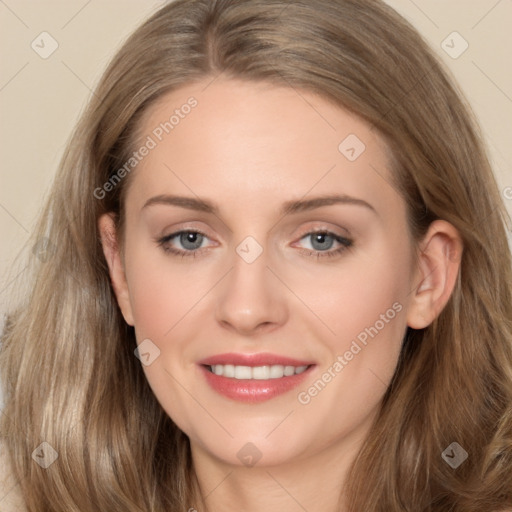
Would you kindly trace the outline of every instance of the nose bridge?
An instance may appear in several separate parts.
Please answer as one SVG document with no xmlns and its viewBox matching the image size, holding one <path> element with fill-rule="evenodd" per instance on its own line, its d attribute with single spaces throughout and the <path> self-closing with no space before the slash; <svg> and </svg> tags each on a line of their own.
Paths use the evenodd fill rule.
<svg viewBox="0 0 512 512">
<path fill-rule="evenodd" d="M 217 320 L 225 325 L 229 324 L 233 328 L 240 331 L 249 332 L 262 324 L 278 324 L 283 322 L 286 316 L 285 298 L 277 280 L 267 266 L 269 262 L 268 254 L 262 245 L 253 236 L 248 236 L 236 246 L 232 261 L 232 268 L 223 283 L 216 310 Z"/>
<path fill-rule="evenodd" d="M 265 289 L 268 285 L 267 280 L 267 275 L 269 272 L 267 266 L 269 262 L 268 253 L 258 244 L 257 248 L 254 241 L 243 241 L 236 248 L 232 263 L 233 268 L 231 278 L 233 285 L 237 286 L 241 291 L 244 289 L 251 289 L 252 293 L 266 293 Z"/>
</svg>

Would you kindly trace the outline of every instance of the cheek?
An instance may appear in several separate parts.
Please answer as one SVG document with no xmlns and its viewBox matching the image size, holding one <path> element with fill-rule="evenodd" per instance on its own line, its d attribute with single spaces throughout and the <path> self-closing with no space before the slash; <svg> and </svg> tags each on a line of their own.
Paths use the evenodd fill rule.
<svg viewBox="0 0 512 512">
<path fill-rule="evenodd" d="M 356 253 L 328 272 L 317 270 L 315 274 L 295 281 L 297 293 L 315 314 L 312 318 L 326 350 L 319 372 L 308 385 L 313 387 L 311 396 L 305 387 L 306 401 L 311 397 L 317 408 L 336 409 L 336 404 L 343 403 L 343 415 L 349 411 L 354 419 L 360 418 L 379 402 L 395 371 L 406 326 L 406 303 L 410 288 L 409 276 L 410 256 L 406 251 L 399 252 L 394 244 L 382 239 L 364 253 Z M 329 383 L 324 386 L 322 375 Z"/>
<path fill-rule="evenodd" d="M 203 305 L 200 298 L 206 294 L 208 289 L 207 282 L 199 287 L 199 283 L 204 283 L 206 276 L 188 271 L 185 265 L 171 263 L 165 253 L 140 245 L 133 248 L 126 260 L 128 281 L 137 341 L 139 344 L 148 338 L 153 343 L 150 364 L 143 366 L 143 370 L 156 398 L 179 427 L 185 430 L 190 430 L 188 415 L 183 412 L 190 408 L 190 397 L 183 392 L 182 385 L 185 380 L 184 376 L 194 366 L 190 363 L 194 358 L 194 346 L 191 342 L 197 334 L 196 330 L 200 324 L 193 321 L 196 315 L 207 315 L 202 310 Z"/>
<path fill-rule="evenodd" d="M 405 315 L 399 313 L 405 311 L 405 301 L 410 291 L 409 272 L 410 258 L 406 251 L 397 251 L 393 243 L 376 239 L 375 243 L 361 251 L 348 254 L 333 266 L 311 266 L 311 273 L 290 274 L 288 282 L 296 293 L 301 298 L 318 320 L 318 326 L 325 340 L 336 350 L 343 350 L 355 338 L 359 337 L 364 341 L 366 331 L 376 325 L 379 332 L 393 338 L 393 334 L 400 333 L 405 322 Z"/>
<path fill-rule="evenodd" d="M 199 272 L 192 272 L 189 265 L 177 263 L 171 260 L 162 250 L 141 245 L 133 248 L 127 261 L 127 277 L 133 314 L 138 338 L 143 336 L 162 340 L 186 314 L 208 289 L 200 283 L 205 283 L 205 276 Z"/>
<path fill-rule="evenodd" d="M 312 308 L 323 323 L 316 322 L 318 326 L 327 325 L 329 329 L 321 327 L 323 345 L 326 349 L 319 371 L 299 390 L 302 394 L 297 397 L 300 403 L 305 405 L 304 412 L 321 419 L 328 413 L 331 423 L 329 427 L 323 427 L 327 438 L 336 437 L 341 430 L 348 432 L 376 410 L 395 371 L 406 326 L 405 303 L 407 292 L 407 282 L 396 269 L 390 269 L 390 260 L 383 258 L 377 262 L 370 263 L 358 272 L 341 272 L 337 279 L 325 280 L 322 292 L 310 296 Z"/>
</svg>

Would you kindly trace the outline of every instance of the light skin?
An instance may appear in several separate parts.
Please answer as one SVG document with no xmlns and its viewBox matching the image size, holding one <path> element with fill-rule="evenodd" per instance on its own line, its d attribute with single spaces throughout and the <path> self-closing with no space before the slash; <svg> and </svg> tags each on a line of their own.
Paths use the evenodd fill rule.
<svg viewBox="0 0 512 512">
<path fill-rule="evenodd" d="M 208 510 L 215 512 L 236 508 L 250 512 L 268 510 L 296 511 L 307 510 L 339 511 L 338 503 L 347 471 L 377 414 L 380 403 L 393 374 L 406 328 L 425 328 L 439 315 L 453 291 L 463 246 L 455 228 L 444 220 L 434 222 L 421 242 L 418 265 L 407 225 L 405 202 L 392 185 L 384 143 L 363 120 L 309 92 L 237 80 L 212 78 L 185 86 L 159 99 L 142 120 L 143 139 L 192 95 L 199 103 L 136 167 L 126 197 L 126 222 L 124 244 L 120 247 L 110 214 L 98 220 L 104 251 L 119 306 L 127 323 L 134 326 L 138 342 L 149 338 L 161 353 L 144 371 L 157 399 L 176 424 L 189 436 L 196 473 Z M 198 360 L 227 351 L 248 354 L 267 352 L 313 361 L 316 366 L 301 387 L 258 404 L 243 403 L 224 397 L 209 387 L 198 368 Z M 403 307 L 306 406 L 298 401 L 297 393 L 308 390 L 366 328 L 372 327 L 397 302 Z M 371 205 L 339 203 L 283 215 L 280 211 L 285 202 L 335 194 L 349 196 Z M 218 207 L 216 214 L 165 204 L 144 206 L 151 197 L 170 195 L 206 199 Z M 192 249 L 179 236 L 167 241 L 167 247 L 197 253 L 183 258 L 164 251 L 157 240 L 183 230 L 204 232 Z M 337 147 L 350 134 L 355 134 L 367 148 L 352 162 Z M 250 235 L 264 250 L 250 265 L 236 251 L 237 246 Z M 236 455 L 247 442 L 254 443 L 262 456 L 254 467 L 246 467 Z M 311 231 L 328 232 L 352 241 L 352 245 L 331 258 L 324 255 L 343 246 L 332 236 L 317 242 Z M 189 506 L 205 510 L 200 498 Z"/>
</svg>

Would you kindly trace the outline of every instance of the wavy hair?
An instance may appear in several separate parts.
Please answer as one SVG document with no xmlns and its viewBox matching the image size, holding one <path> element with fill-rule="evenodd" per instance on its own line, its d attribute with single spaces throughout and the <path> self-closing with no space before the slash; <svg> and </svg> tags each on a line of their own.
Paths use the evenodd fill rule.
<svg viewBox="0 0 512 512">
<path fill-rule="evenodd" d="M 5 404 L 0 426 L 14 474 L 19 482 L 29 512 L 158 512 L 187 510 L 198 492 L 188 438 L 170 419 L 156 399 L 134 354 L 136 342 L 133 328 L 124 323 L 112 288 L 98 230 L 99 216 L 112 211 L 122 228 L 125 180 L 99 200 L 94 193 L 116 173 L 136 147 L 141 117 L 160 96 L 194 81 L 218 75 L 311 91 L 362 117 L 380 134 L 391 152 L 393 177 L 407 205 L 412 240 L 419 242 L 433 219 L 444 219 L 457 228 L 465 246 L 457 283 L 448 304 L 433 323 L 423 330 L 408 329 L 396 371 L 382 403 L 379 416 L 352 467 L 346 489 L 350 511 L 473 512 L 501 510 L 512 506 L 512 266 L 505 230 L 509 222 L 474 115 L 450 75 L 414 28 L 385 3 L 373 0 L 177 0 L 163 6 L 131 35 L 110 63 L 70 139 L 30 244 L 45 244 L 46 258 L 29 253 L 23 298 L 10 311 L 3 335 L 0 362 Z M 60 456 L 47 470 L 32 462 L 31 452 L 45 440 Z M 440 455 L 454 440 L 468 451 L 469 459 L 454 471 Z"/>
</svg>

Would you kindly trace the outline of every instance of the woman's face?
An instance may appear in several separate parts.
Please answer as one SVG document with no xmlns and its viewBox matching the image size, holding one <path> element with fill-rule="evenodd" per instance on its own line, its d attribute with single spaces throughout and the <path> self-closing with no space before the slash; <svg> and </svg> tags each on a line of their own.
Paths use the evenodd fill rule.
<svg viewBox="0 0 512 512">
<path fill-rule="evenodd" d="M 127 286 L 116 285 L 124 318 L 135 327 L 143 368 L 154 394 L 170 417 L 190 438 L 194 452 L 227 463 L 272 465 L 318 456 L 324 452 L 346 454 L 367 431 L 394 372 L 405 330 L 414 282 L 413 251 L 407 225 L 405 203 L 393 186 L 383 143 L 367 123 L 315 95 L 290 88 L 226 79 L 207 80 L 176 90 L 156 103 L 143 119 L 141 143 L 147 150 L 137 148 L 137 163 L 126 197 L 126 221 L 123 262 Z"/>
</svg>

